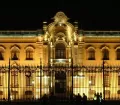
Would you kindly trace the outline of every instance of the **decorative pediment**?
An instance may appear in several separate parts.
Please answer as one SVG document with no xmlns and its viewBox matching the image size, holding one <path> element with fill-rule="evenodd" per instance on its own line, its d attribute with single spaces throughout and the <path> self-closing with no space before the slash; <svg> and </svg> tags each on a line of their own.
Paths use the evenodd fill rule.
<svg viewBox="0 0 120 105">
<path fill-rule="evenodd" d="M 62 23 L 68 22 L 67 21 L 69 18 L 63 13 L 65 12 L 60 12 L 62 11 L 58 12 L 57 12 L 53 19 L 54 19 L 55 22 L 63 24 Z"/>
<path fill-rule="evenodd" d="M 49 35 L 49 41 L 52 41 L 53 39 L 56 40 L 60 40 L 58 39 L 66 41 L 67 38 L 67 42 L 69 42 L 75 39 L 74 38 L 76 39 L 77 38 L 73 35 L 77 35 L 73 33 L 75 33 L 75 27 L 69 22 L 68 21 L 69 18 L 63 13 L 65 12 L 60 12 L 62 11 L 58 12 L 57 12 L 53 19 L 54 19 L 54 22 L 50 23 L 47 27 L 47 32 Z M 43 39 L 47 40 L 48 38 L 47 34 L 46 37 Z M 60 33 L 64 33 L 64 37 L 63 38 L 62 34 L 58 34 Z M 57 38 L 56 36 L 57 34 Z"/>
</svg>

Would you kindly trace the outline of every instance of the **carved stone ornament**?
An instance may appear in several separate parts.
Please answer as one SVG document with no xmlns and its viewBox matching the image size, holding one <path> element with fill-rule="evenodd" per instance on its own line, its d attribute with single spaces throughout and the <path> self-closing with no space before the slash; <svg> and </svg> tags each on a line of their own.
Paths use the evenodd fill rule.
<svg viewBox="0 0 120 105">
<path fill-rule="evenodd" d="M 31 72 L 30 71 L 26 71 L 25 74 L 25 76 L 30 77 L 31 76 Z"/>
<path fill-rule="evenodd" d="M 67 22 L 68 18 L 69 19 L 64 13 L 60 11 L 59 13 L 58 11 L 54 17 L 55 22 L 59 23 L 63 23 Z"/>
</svg>

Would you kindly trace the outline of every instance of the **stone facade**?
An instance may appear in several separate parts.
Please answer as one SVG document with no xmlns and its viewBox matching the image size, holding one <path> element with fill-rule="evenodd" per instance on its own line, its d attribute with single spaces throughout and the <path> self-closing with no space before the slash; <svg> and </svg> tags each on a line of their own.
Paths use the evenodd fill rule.
<svg viewBox="0 0 120 105">
<path fill-rule="evenodd" d="M 58 71 L 57 67 L 62 68 L 64 66 L 70 68 L 72 64 L 74 67 L 78 67 L 77 72 L 77 76 L 74 71 L 73 78 L 73 93 L 75 94 L 79 93 L 82 95 L 83 92 L 88 95 L 89 99 L 93 98 L 94 92 L 102 92 L 104 95 L 103 88 L 103 71 L 102 73 L 103 68 L 101 68 L 101 72 L 95 68 L 103 67 L 103 61 L 105 61 L 105 67 L 108 67 L 108 73 L 106 70 L 105 79 L 105 84 L 109 84 L 105 88 L 106 99 L 120 99 L 120 77 L 119 73 L 120 69 L 120 31 L 87 31 L 79 29 L 78 22 L 74 22 L 73 24 L 69 22 L 69 18 L 62 12 L 57 12 L 53 18 L 53 22 L 48 24 L 47 22 L 43 22 L 43 28 L 39 30 L 29 31 L 0 31 L 0 100 L 8 99 L 8 82 L 9 78 L 10 78 L 10 95 L 11 100 L 17 99 L 21 99 L 32 98 L 36 99 L 40 98 L 44 93 L 49 94 L 51 90 L 57 95 L 65 93 L 64 95 L 67 96 L 71 93 L 72 77 L 71 74 L 68 72 L 65 73 L 65 78 L 59 85 L 59 81 L 62 81 L 61 79 L 56 80 L 56 76 L 55 70 Z M 42 75 L 43 75 L 42 79 L 38 76 L 40 72 L 40 64 L 42 69 L 47 66 L 48 68 L 46 72 L 42 71 Z M 65 92 L 57 92 L 56 87 L 62 86 L 60 85 L 64 85 Z M 54 70 L 54 73 L 48 74 L 52 67 L 56 67 Z M 90 68 L 93 68 L 97 70 L 95 71 L 91 69 L 91 72 L 87 73 L 87 71 Z M 26 71 L 31 74 L 27 77 Z M 81 79 L 81 74 L 86 77 Z M 10 69 L 10 77 L 8 75 L 9 69 Z M 40 85 L 40 80 L 42 82 Z M 7 67 L 10 66 L 11 68 Z M 66 69 L 62 70 L 65 71 Z M 12 85 L 13 82 L 13 87 Z"/>
</svg>

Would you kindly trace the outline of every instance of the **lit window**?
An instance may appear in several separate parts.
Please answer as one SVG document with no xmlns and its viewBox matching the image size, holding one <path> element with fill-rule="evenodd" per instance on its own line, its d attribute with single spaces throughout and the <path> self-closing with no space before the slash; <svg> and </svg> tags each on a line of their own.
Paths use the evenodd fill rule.
<svg viewBox="0 0 120 105">
<path fill-rule="evenodd" d="M 93 49 L 89 49 L 88 54 L 88 60 L 95 60 L 95 50 Z"/>
<path fill-rule="evenodd" d="M 26 86 L 32 86 L 32 77 L 27 77 L 26 75 Z"/>
<path fill-rule="evenodd" d="M 60 43 L 56 45 L 55 53 L 56 51 L 55 55 L 55 58 L 58 59 L 65 59 L 65 45 L 61 43 Z"/>
<path fill-rule="evenodd" d="M 109 87 L 110 85 L 110 78 L 109 73 L 105 73 L 104 79 L 105 87 Z"/>
<path fill-rule="evenodd" d="M 12 71 L 11 74 L 11 86 L 14 87 L 18 87 L 18 71 Z"/>
<path fill-rule="evenodd" d="M 89 85 L 91 86 L 95 86 L 95 76 L 90 76 L 89 79 Z"/>
<path fill-rule="evenodd" d="M 26 77 L 26 86 L 32 86 L 32 79 L 31 72 L 30 71 L 26 71 L 26 75 L 25 73 Z"/>
<path fill-rule="evenodd" d="M 26 52 L 26 60 L 33 60 L 33 50 L 31 49 L 27 49 Z"/>
</svg>

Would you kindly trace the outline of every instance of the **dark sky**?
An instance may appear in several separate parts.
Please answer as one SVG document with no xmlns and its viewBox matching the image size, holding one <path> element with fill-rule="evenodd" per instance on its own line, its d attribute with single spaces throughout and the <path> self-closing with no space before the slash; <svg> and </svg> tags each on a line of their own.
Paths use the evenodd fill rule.
<svg viewBox="0 0 120 105">
<path fill-rule="evenodd" d="M 45 21 L 52 22 L 52 19 L 51 19 L 58 11 L 62 11 L 71 19 L 68 21 L 73 22 L 77 20 L 79 23 L 79 28 L 85 30 L 120 30 L 120 8 L 119 3 L 110 1 L 111 0 L 105 1 L 107 0 L 101 1 L 103 0 L 97 0 L 93 2 L 92 0 L 84 0 L 72 1 L 66 2 L 63 0 L 56 0 L 55 4 L 50 0 L 49 2 L 44 0 L 44 2 L 42 3 L 35 3 L 27 4 L 27 3 L 23 5 L 22 3 L 18 5 L 16 4 L 12 4 L 12 6 L 5 6 L 0 8 L 0 30 L 36 30 L 42 28 L 42 22 Z"/>
</svg>

